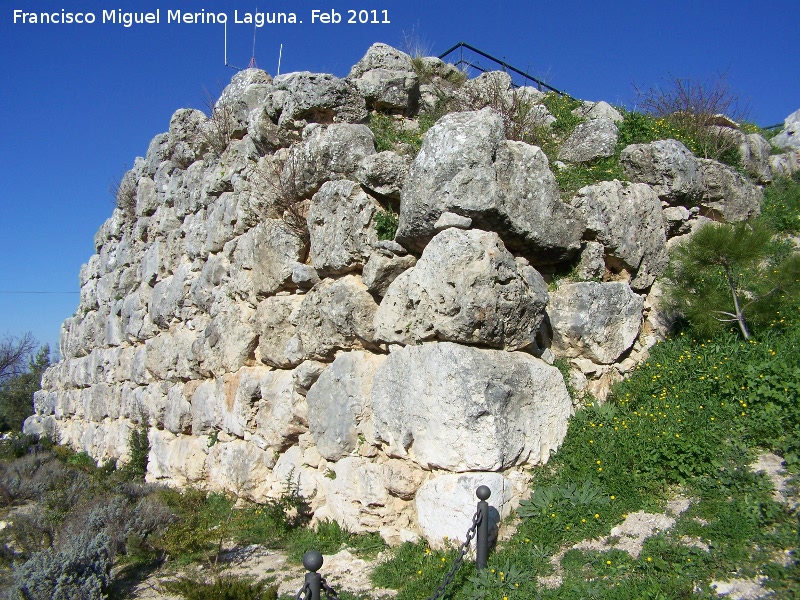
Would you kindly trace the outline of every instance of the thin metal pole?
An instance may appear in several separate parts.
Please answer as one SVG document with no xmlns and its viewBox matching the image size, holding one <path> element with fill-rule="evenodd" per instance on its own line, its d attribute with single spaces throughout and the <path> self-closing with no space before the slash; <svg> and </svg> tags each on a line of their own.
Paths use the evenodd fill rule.
<svg viewBox="0 0 800 600">
<path fill-rule="evenodd" d="M 476 491 L 476 495 L 479 499 L 477 506 L 477 510 L 480 515 L 480 519 L 478 523 L 476 541 L 476 569 L 479 571 L 485 569 L 488 563 L 489 537 L 489 506 L 487 501 L 491 494 L 491 490 L 486 486 L 479 486 Z"/>
</svg>

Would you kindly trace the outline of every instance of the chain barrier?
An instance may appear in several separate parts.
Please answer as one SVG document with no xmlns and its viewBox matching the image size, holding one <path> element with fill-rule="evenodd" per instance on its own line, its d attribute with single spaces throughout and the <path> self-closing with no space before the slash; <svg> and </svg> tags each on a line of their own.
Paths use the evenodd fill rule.
<svg viewBox="0 0 800 600">
<path fill-rule="evenodd" d="M 472 539 L 477 532 L 478 527 L 481 521 L 481 515 L 480 511 L 476 511 L 472 524 L 467 532 L 465 540 L 461 545 L 459 549 L 458 555 L 454 561 L 450 570 L 445 576 L 441 584 L 436 589 L 433 595 L 426 600 L 437 600 L 444 595 L 446 589 L 453 581 L 456 573 L 463 563 L 463 560 L 469 548 Z"/>
<path fill-rule="evenodd" d="M 295 596 L 295 600 L 310 600 L 310 587 L 306 582 Z"/>
<path fill-rule="evenodd" d="M 321 580 L 321 586 L 323 591 L 325 591 L 326 597 L 329 600 L 339 600 L 337 592 L 329 585 L 324 577 Z"/>
<path fill-rule="evenodd" d="M 425 600 L 438 600 L 443 597 L 449 585 L 453 583 L 456 573 L 461 566 L 473 540 L 477 534 L 476 551 L 476 566 L 478 570 L 485 568 L 488 550 L 488 505 L 486 501 L 490 495 L 490 489 L 485 486 L 480 486 L 476 493 L 479 499 L 478 508 L 473 517 L 471 525 L 467 531 L 464 542 L 460 546 L 457 555 L 449 571 L 444 577 L 441 584 L 437 587 L 433 595 Z M 320 600 L 320 592 L 324 591 L 327 600 L 340 600 L 337 593 L 318 572 L 323 563 L 322 553 L 312 550 L 305 553 L 303 557 L 303 565 L 308 570 L 304 585 L 295 596 L 295 600 Z"/>
</svg>

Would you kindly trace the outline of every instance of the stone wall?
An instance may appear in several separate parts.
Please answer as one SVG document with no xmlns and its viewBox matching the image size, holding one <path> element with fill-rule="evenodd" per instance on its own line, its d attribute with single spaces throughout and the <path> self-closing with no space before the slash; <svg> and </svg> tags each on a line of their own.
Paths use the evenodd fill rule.
<svg viewBox="0 0 800 600">
<path fill-rule="evenodd" d="M 352 532 L 377 531 L 391 543 L 425 536 L 434 543 L 464 535 L 478 484 L 490 485 L 493 504 L 504 517 L 527 491 L 527 469 L 546 462 L 563 440 L 574 402 L 553 359 L 569 359 L 573 388 L 603 400 L 611 384 L 629 371 L 663 332 L 654 282 L 666 267 L 668 239 L 686 234 L 706 217 L 740 221 L 758 212 L 762 189 L 725 165 L 696 158 L 674 139 L 626 148 L 621 158 L 630 182 L 603 182 L 583 188 L 571 200 L 562 199 L 548 159 L 539 147 L 506 139 L 504 119 L 489 108 L 445 115 L 426 133 L 418 155 L 376 151 L 374 135 L 363 123 L 372 109 L 393 113 L 411 128 L 417 111 L 448 86 L 449 65 L 426 58 L 433 81 L 421 84 L 407 55 L 377 43 L 345 78 L 295 72 L 274 78 L 259 70 L 241 71 L 223 92 L 213 119 L 196 110 L 179 110 L 122 181 L 119 206 L 94 237 L 96 253 L 80 271 L 81 299 L 76 313 L 62 324 L 61 360 L 47 371 L 25 431 L 47 434 L 98 459 L 127 459 L 130 429 L 147 419 L 151 449 L 147 480 L 179 486 L 194 485 L 262 500 L 295 486 L 310 499 L 317 519 L 334 518 Z M 580 112 L 586 119 L 559 151 L 560 160 L 578 162 L 604 156 L 616 144 L 618 113 L 605 103 L 585 103 Z M 742 141 L 762 182 L 771 178 L 770 164 L 791 170 L 798 160 L 765 158 L 758 139 Z M 376 215 L 390 207 L 400 211 L 396 240 L 378 241 Z M 552 274 L 573 264 L 576 275 L 569 283 L 547 287 Z M 308 236 L 298 230 L 286 208 L 307 216 Z M 542 104 L 538 114 L 546 124 L 553 120 Z M 486 76 L 468 83 L 479 90 Z"/>
</svg>

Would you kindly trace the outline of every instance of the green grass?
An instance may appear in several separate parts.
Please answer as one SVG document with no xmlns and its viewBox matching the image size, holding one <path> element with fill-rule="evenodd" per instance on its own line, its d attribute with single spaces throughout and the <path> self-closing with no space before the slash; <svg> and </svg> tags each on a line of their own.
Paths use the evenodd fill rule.
<svg viewBox="0 0 800 600">
<path fill-rule="evenodd" d="M 774 181 L 771 185 L 766 187 L 764 193 L 764 200 L 762 204 L 762 211 L 759 218 L 767 223 L 773 230 L 789 234 L 800 234 L 800 172 L 795 172 L 791 178 L 781 178 Z"/>
<path fill-rule="evenodd" d="M 401 144 L 407 144 L 413 149 L 414 153 L 419 152 L 422 144 L 422 136 L 427 129 L 421 122 L 418 129 L 405 129 L 400 122 L 391 116 L 377 112 L 371 114 L 367 125 L 374 134 L 376 142 L 376 148 L 378 152 L 387 151 L 396 151 Z"/>
</svg>

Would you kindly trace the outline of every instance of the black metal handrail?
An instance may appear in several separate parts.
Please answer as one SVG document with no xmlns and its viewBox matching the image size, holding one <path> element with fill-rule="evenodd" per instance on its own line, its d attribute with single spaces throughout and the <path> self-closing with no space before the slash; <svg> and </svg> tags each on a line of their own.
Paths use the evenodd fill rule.
<svg viewBox="0 0 800 600">
<path fill-rule="evenodd" d="M 465 48 L 501 66 L 505 70 L 515 73 L 523 77 L 526 81 L 530 81 L 535 83 L 541 92 L 543 88 L 563 96 L 570 96 L 567 93 L 555 88 L 526 72 L 514 67 L 506 62 L 470 45 L 465 42 L 460 42 L 437 57 L 443 59 L 457 50 L 461 48 Z M 454 64 L 457 66 L 467 66 L 483 72 L 487 72 L 487 70 L 473 62 L 463 58 L 463 50 L 459 61 Z"/>
</svg>

